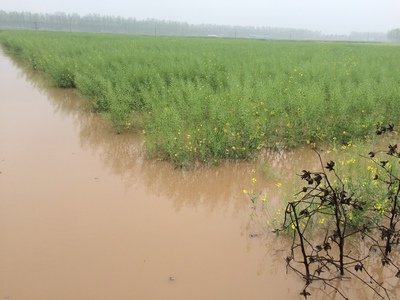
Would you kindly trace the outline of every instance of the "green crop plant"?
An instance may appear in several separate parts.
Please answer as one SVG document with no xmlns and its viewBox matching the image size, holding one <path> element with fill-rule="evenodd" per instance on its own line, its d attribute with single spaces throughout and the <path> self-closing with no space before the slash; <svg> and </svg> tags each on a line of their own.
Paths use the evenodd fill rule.
<svg viewBox="0 0 400 300">
<path fill-rule="evenodd" d="M 400 47 L 377 44 L 272 41 L 166 37 L 156 37 L 103 34 L 5 31 L 0 33 L 0 42 L 6 51 L 44 75 L 56 86 L 63 88 L 76 88 L 93 103 L 94 110 L 104 114 L 120 132 L 136 126 L 144 131 L 145 144 L 150 156 L 173 161 L 176 165 L 189 166 L 197 162 L 216 163 L 223 159 L 250 159 L 263 148 L 285 148 L 307 143 L 334 143 L 340 145 L 353 141 L 362 140 L 369 136 L 377 122 L 386 123 L 391 121 L 397 124 L 400 118 Z"/>
</svg>

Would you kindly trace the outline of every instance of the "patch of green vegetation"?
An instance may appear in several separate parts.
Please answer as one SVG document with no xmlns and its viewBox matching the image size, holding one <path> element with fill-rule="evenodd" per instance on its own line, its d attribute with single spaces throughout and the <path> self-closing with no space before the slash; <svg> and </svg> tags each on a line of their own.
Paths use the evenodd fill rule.
<svg viewBox="0 0 400 300">
<path fill-rule="evenodd" d="M 195 162 L 217 163 L 222 159 L 248 159 L 258 153 L 260 149 L 290 147 L 307 143 L 335 143 L 339 145 L 366 138 L 373 130 L 377 122 L 398 124 L 400 119 L 400 47 L 394 46 L 340 43 L 238 40 L 220 39 L 130 36 L 105 34 L 36 32 L 9 32 L 0 32 L 0 42 L 7 51 L 47 76 L 55 86 L 66 88 L 77 88 L 83 95 L 92 100 L 94 108 L 107 116 L 119 131 L 128 129 L 134 126 L 143 129 L 147 149 L 150 156 L 169 160 L 180 166 L 191 165 Z"/>
</svg>

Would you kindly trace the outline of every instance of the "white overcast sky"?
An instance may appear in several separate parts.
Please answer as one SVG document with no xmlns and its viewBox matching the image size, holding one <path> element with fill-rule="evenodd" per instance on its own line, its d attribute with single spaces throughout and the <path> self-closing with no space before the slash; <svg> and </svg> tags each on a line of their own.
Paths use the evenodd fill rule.
<svg viewBox="0 0 400 300">
<path fill-rule="evenodd" d="M 353 31 L 385 32 L 389 30 L 400 26 L 400 0 L 204 0 L 198 1 L 188 0 L 59 0 L 0 0 L 0 10 L 11 11 L 25 11 L 49 13 L 60 12 L 84 14 L 95 14 L 131 17 L 138 19 L 156 18 L 165 20 L 180 21 L 196 24 L 204 23 L 213 24 L 289 27 L 317 30 L 327 33 L 347 34 Z"/>
</svg>

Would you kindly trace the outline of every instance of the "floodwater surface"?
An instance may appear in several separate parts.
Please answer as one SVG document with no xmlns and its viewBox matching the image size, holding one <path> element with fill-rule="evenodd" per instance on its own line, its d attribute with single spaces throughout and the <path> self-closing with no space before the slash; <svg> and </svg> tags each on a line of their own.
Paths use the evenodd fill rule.
<svg viewBox="0 0 400 300">
<path fill-rule="evenodd" d="M 255 220 L 249 197 L 242 191 L 262 188 L 267 194 L 270 201 L 291 193 L 291 180 L 286 177 L 316 159 L 306 150 L 270 157 L 268 171 L 260 170 L 255 163 L 227 163 L 217 167 L 201 168 L 189 171 L 174 169 L 169 163 L 146 160 L 141 139 L 135 134 L 116 135 L 104 120 L 90 110 L 74 91 L 48 88 L 37 78 L 21 70 L 5 55 L 0 53 L 0 299 L 21 300 L 49 300 L 172 299 L 176 300 L 217 299 L 299 299 L 303 281 L 292 273 L 286 274 L 284 259 L 287 254 L 282 242 L 271 234 L 262 217 Z M 334 295 L 314 290 L 313 299 L 336 299 Z M 361 288 L 357 298 L 365 299 Z"/>
</svg>

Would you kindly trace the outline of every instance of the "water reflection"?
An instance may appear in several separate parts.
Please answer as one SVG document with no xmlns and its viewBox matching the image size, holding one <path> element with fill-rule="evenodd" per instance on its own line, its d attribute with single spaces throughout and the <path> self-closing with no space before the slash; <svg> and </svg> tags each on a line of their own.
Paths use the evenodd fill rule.
<svg viewBox="0 0 400 300">
<path fill-rule="evenodd" d="M 22 73 L 29 81 L 33 85 L 44 94 L 52 105 L 55 113 L 72 118 L 78 132 L 81 147 L 100 157 L 105 167 L 115 175 L 121 177 L 127 188 L 134 188 L 138 186 L 146 189 L 147 194 L 165 197 L 173 201 L 174 208 L 178 211 L 185 207 L 200 207 L 209 211 L 232 211 L 235 215 L 245 210 L 248 214 L 249 198 L 242 194 L 243 189 L 250 190 L 256 194 L 261 194 L 276 206 L 296 192 L 300 183 L 295 173 L 305 168 L 318 168 L 318 162 L 316 154 L 307 147 L 290 151 L 275 152 L 266 150 L 255 162 L 226 162 L 217 167 L 201 167 L 195 170 L 188 171 L 176 169 L 168 162 L 146 160 L 141 136 L 137 133 L 117 134 L 106 120 L 91 110 L 89 101 L 81 98 L 76 90 L 49 88 L 43 78 L 30 70 L 23 69 Z M 251 178 L 257 178 L 257 183 L 252 182 Z"/>
<path fill-rule="evenodd" d="M 293 152 L 283 152 L 279 153 L 267 152 L 256 162 L 226 162 L 217 167 L 201 167 L 195 170 L 188 171 L 177 169 L 167 162 L 145 160 L 143 141 L 138 133 L 115 134 L 109 123 L 96 113 L 91 111 L 89 101 L 82 99 L 75 90 L 49 88 L 43 79 L 34 72 L 24 69 L 23 75 L 38 89 L 45 94 L 54 108 L 55 113 L 72 118 L 75 125 L 78 130 L 81 147 L 89 150 L 101 157 L 103 164 L 114 174 L 122 177 L 127 186 L 144 185 L 150 194 L 167 197 L 173 200 L 175 208 L 179 210 L 184 206 L 195 207 L 200 206 L 211 211 L 216 209 L 225 210 L 231 209 L 232 203 L 236 212 L 248 204 L 241 191 L 252 185 L 251 178 L 257 177 L 258 182 L 253 188 L 269 194 L 271 199 L 279 195 L 276 184 L 294 181 L 294 171 L 299 165 L 308 164 L 313 159 L 308 149 L 304 149 Z M 256 166 L 268 165 L 269 173 L 275 174 L 264 174 L 264 170 Z"/>
<path fill-rule="evenodd" d="M 126 185 L 133 187 L 137 185 L 145 186 L 148 193 L 173 199 L 175 206 L 178 210 L 184 206 L 201 206 L 206 207 L 211 211 L 217 207 L 228 210 L 231 199 L 239 195 L 240 188 L 243 184 L 243 180 L 250 176 L 251 165 L 245 163 L 225 164 L 216 168 L 202 168 L 192 171 L 188 171 L 176 169 L 170 164 L 166 162 L 145 160 L 143 143 L 138 133 L 121 134 L 117 135 L 102 117 L 87 110 L 82 110 L 81 99 L 72 91 L 61 91 L 54 89 L 45 89 L 57 112 L 65 114 L 72 115 L 79 129 L 80 144 L 83 149 L 88 149 L 100 156 L 106 167 L 114 174 L 122 177 Z"/>
</svg>

